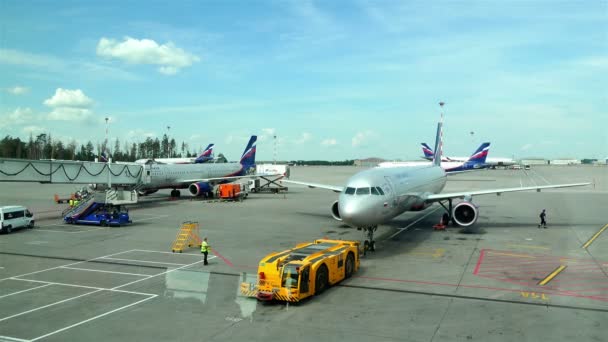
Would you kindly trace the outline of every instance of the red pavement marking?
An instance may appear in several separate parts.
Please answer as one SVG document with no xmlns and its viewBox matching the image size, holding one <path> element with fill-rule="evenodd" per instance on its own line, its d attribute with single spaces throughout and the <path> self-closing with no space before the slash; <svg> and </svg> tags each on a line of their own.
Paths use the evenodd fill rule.
<svg viewBox="0 0 608 342">
<path fill-rule="evenodd" d="M 480 267 L 485 255 L 486 251 L 487 250 L 483 249 L 480 251 L 480 255 L 475 268 L 473 274 L 477 275 Z"/>
<path fill-rule="evenodd" d="M 217 250 L 217 249 L 214 248 L 211 250 L 213 254 L 214 254 L 221 259 L 230 267 L 234 267 L 234 265 L 226 258 L 221 255 Z"/>
</svg>

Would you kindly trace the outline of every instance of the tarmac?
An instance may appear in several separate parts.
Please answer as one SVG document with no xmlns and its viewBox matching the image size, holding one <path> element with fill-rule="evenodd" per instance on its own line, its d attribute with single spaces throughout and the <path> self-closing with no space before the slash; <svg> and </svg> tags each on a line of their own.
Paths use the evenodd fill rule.
<svg viewBox="0 0 608 342">
<path fill-rule="evenodd" d="M 293 247 L 297 243 L 324 237 L 363 240 L 363 233 L 330 218 L 330 206 L 338 195 L 330 191 L 289 185 L 289 192 L 252 194 L 243 202 L 211 202 L 185 197 L 171 201 L 167 190 L 143 198 L 139 204 L 129 207 L 133 225 L 117 227 L 77 226 L 63 224 L 60 215 L 65 206 L 52 202 L 55 193 L 63 196 L 75 191 L 78 186 L 29 183 L 0 183 L 0 205 L 19 204 L 28 206 L 35 214 L 37 227 L 0 235 L 0 341 L 340 341 L 606 341 L 608 328 L 608 232 L 599 233 L 608 223 L 608 166 L 533 166 L 531 170 L 487 170 L 450 176 L 445 192 L 451 191 L 593 181 L 586 187 L 474 197 L 481 214 L 473 230 L 449 226 L 444 232 L 432 229 L 444 211 L 436 204 L 423 211 L 407 213 L 378 228 L 376 251 L 362 259 L 361 268 L 353 277 L 308 300 L 295 304 L 264 304 L 238 294 L 242 271 L 255 276 L 258 261 L 269 253 Z M 170 247 L 182 222 L 199 222 L 201 236 L 208 237 L 212 250 L 208 267 L 202 265 L 202 256 L 195 247 L 173 254 Z M 341 185 L 361 167 L 291 167 L 291 179 L 337 185 Z M 548 229 L 537 228 L 541 209 L 547 209 Z"/>
</svg>

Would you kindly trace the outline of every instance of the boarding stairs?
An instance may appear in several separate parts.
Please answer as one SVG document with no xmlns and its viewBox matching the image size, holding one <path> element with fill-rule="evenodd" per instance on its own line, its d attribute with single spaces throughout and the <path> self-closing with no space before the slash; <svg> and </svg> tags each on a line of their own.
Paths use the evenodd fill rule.
<svg viewBox="0 0 608 342">
<path fill-rule="evenodd" d="M 81 214 L 94 203 L 95 203 L 95 196 L 91 195 L 80 201 L 77 205 L 73 207 L 69 207 L 62 212 L 62 217 L 72 216 L 71 217 L 77 216 Z"/>
<path fill-rule="evenodd" d="M 200 247 L 202 242 L 199 233 L 199 226 L 198 222 L 184 222 L 181 227 L 172 245 L 172 251 L 173 253 L 177 252 L 181 253 L 185 247 Z"/>
<path fill-rule="evenodd" d="M 135 204 L 138 200 L 138 193 L 134 190 L 131 191 L 119 189 L 106 189 L 108 190 L 94 192 L 79 201 L 78 205 L 65 209 L 62 213 L 62 217 L 71 216 L 71 217 L 78 216 L 85 212 L 93 203 L 102 203 L 114 205 Z"/>
</svg>

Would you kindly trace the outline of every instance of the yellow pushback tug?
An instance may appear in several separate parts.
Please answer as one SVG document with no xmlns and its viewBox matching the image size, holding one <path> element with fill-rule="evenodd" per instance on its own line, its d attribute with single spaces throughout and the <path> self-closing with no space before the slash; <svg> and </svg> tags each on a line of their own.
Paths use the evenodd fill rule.
<svg viewBox="0 0 608 342">
<path fill-rule="evenodd" d="M 281 252 L 270 254 L 260 261 L 258 269 L 257 280 L 252 282 L 248 282 L 244 273 L 242 277 L 241 293 L 246 296 L 255 297 L 259 300 L 263 301 L 280 300 L 278 301 L 296 302 L 313 295 L 321 293 L 331 285 L 349 277 L 358 270 L 360 262 L 359 257 L 359 242 L 340 240 L 319 239 L 313 242 L 298 244 L 295 248 Z"/>
</svg>

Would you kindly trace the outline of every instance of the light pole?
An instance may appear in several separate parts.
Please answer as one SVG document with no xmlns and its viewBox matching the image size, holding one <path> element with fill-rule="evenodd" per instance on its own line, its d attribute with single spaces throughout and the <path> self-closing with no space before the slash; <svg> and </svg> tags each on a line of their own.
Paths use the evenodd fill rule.
<svg viewBox="0 0 608 342">
<path fill-rule="evenodd" d="M 107 148 L 107 146 L 109 142 L 109 117 L 106 117 L 105 119 L 106 125 L 105 138 L 105 142 L 103 148 L 101 149 L 105 150 L 101 152 L 104 153 Z"/>
<path fill-rule="evenodd" d="M 169 139 L 170 131 L 170 126 L 167 126 L 167 149 L 166 153 L 168 158 L 170 158 L 170 137 Z"/>
<path fill-rule="evenodd" d="M 104 153 L 107 148 L 107 144 L 109 143 L 109 117 L 105 117 L 106 126 L 105 147 L 103 152 L 101 153 Z M 108 189 L 112 188 L 111 187 L 111 171 L 110 167 L 111 163 L 111 160 L 109 155 L 106 156 L 106 157 L 108 169 Z"/>
<path fill-rule="evenodd" d="M 274 141 L 274 145 L 273 160 L 274 165 L 276 165 L 277 151 L 277 137 L 275 134 L 273 137 Z"/>
</svg>

